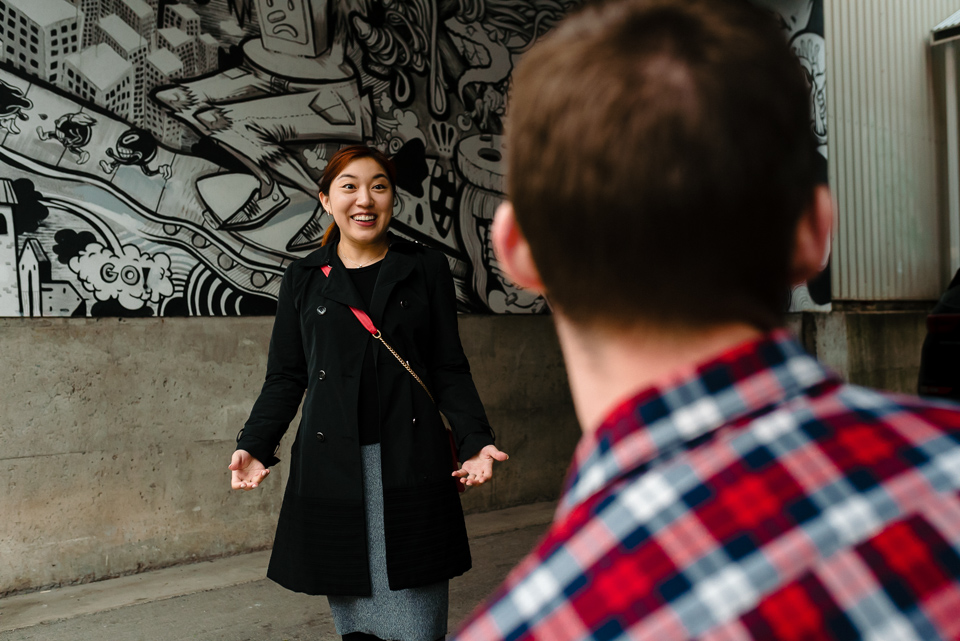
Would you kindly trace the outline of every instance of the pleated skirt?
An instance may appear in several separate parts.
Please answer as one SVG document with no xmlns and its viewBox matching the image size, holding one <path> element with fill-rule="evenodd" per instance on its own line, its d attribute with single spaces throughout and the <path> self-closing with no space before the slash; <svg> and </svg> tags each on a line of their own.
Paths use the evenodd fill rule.
<svg viewBox="0 0 960 641">
<path fill-rule="evenodd" d="M 367 597 L 333 596 L 328 597 L 337 633 L 341 635 L 357 632 L 371 634 L 383 639 L 397 641 L 435 641 L 447 633 L 448 599 L 448 580 L 426 586 L 396 591 L 390 590 L 387 577 L 380 444 L 361 446 L 365 508 L 367 527 L 367 542 L 372 588 L 372 595 Z"/>
</svg>

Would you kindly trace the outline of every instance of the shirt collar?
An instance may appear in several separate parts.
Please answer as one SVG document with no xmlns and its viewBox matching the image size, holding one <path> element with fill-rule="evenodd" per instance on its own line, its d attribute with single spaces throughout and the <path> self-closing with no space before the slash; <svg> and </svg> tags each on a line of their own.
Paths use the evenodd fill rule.
<svg viewBox="0 0 960 641">
<path fill-rule="evenodd" d="M 332 263 L 336 254 L 338 242 L 332 242 L 315 250 L 299 261 L 301 266 L 314 267 L 321 267 Z M 418 245 L 388 231 L 387 236 L 389 247 L 392 252 L 399 252 L 410 253 Z"/>
<path fill-rule="evenodd" d="M 662 385 L 647 388 L 619 405 L 594 433 L 585 435 L 578 444 L 564 494 L 558 509 L 558 516 L 562 516 L 594 494 L 623 476 L 642 472 L 654 463 L 691 448 L 722 426 L 746 422 L 818 386 L 840 384 L 840 379 L 807 353 L 788 331 L 781 329 L 741 344 Z"/>
</svg>

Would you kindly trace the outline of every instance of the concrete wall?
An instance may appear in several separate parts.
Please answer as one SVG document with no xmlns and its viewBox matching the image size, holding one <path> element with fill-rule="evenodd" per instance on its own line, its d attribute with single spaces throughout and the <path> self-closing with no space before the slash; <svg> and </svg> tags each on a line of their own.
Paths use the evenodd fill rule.
<svg viewBox="0 0 960 641">
<path fill-rule="evenodd" d="M 0 594 L 105 578 L 147 569 L 270 547 L 287 470 L 283 461 L 263 487 L 251 493 L 230 492 L 227 465 L 235 437 L 262 383 L 271 318 L 0 320 L 0 390 L 0 485 Z M 556 498 L 580 430 L 575 421 L 561 357 L 549 318 L 532 316 L 461 316 L 461 334 L 500 447 L 512 455 L 491 484 L 462 496 L 466 511 L 481 511 Z M 795 314 L 789 324 L 810 350 L 852 382 L 908 393 L 915 389 L 926 312 L 842 312 Z M 280 450 L 288 452 L 292 430 Z"/>
<path fill-rule="evenodd" d="M 260 490 L 244 493 L 230 491 L 227 466 L 236 436 L 261 386 L 272 318 L 229 318 L 0 320 L 0 390 L 0 486 L 0 594 L 92 580 L 173 564 L 270 547 L 287 470 L 283 462 Z M 579 437 L 560 355 L 550 318 L 526 316 L 462 316 L 461 335 L 491 421 L 498 433 L 498 445 L 512 456 L 490 484 L 462 495 L 465 510 L 481 511 L 556 498 L 575 443 Z M 293 429 L 280 449 L 288 452 Z"/>
<path fill-rule="evenodd" d="M 851 383 L 895 392 L 916 394 L 921 349 L 926 333 L 926 310 L 866 311 L 861 310 L 837 311 L 828 314 L 808 313 L 791 315 L 790 328 L 801 338 L 805 348 Z"/>
</svg>

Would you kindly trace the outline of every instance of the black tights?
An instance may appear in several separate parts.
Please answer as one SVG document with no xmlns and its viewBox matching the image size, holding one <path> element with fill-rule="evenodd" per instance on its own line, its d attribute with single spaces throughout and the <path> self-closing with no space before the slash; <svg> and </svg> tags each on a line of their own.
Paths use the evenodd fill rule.
<svg viewBox="0 0 960 641">
<path fill-rule="evenodd" d="M 354 632 L 342 636 L 342 641 L 384 641 L 373 635 L 361 632 Z M 441 637 L 436 641 L 444 641 L 445 637 Z"/>
</svg>

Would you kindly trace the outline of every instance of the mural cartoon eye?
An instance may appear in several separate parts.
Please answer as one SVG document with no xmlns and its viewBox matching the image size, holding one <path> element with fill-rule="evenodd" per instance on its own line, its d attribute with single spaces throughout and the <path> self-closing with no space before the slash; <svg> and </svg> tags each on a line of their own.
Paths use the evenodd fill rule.
<svg viewBox="0 0 960 641">
<path fill-rule="evenodd" d="M 111 263 L 106 263 L 101 267 L 100 274 L 101 277 L 105 282 L 110 283 L 116 281 L 118 275 L 115 269 L 115 265 Z"/>
<path fill-rule="evenodd" d="M 140 279 L 140 272 L 134 267 L 128 265 L 121 270 L 121 277 L 126 284 L 131 285 L 135 285 Z"/>
</svg>

